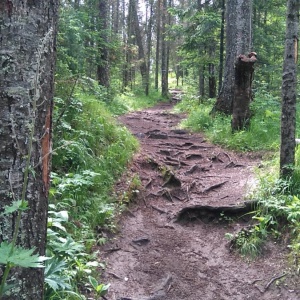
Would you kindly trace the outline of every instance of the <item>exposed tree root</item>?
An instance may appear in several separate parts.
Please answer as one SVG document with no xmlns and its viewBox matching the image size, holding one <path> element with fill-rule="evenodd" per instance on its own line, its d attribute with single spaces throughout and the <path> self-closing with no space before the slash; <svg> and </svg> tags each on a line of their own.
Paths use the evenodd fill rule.
<svg viewBox="0 0 300 300">
<path fill-rule="evenodd" d="M 209 219 L 207 220 L 219 218 L 221 213 L 228 217 L 237 217 L 254 210 L 257 203 L 256 201 L 247 201 L 242 204 L 230 206 L 219 206 L 219 207 L 204 205 L 196 205 L 185 207 L 178 212 L 176 216 L 176 221 L 180 222 L 181 221 L 190 221 L 196 219 Z"/>
</svg>

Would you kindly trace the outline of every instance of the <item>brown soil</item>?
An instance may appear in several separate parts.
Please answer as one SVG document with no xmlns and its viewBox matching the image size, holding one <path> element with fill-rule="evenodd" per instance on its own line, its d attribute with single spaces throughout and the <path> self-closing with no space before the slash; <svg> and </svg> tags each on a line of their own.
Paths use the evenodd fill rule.
<svg viewBox="0 0 300 300">
<path fill-rule="evenodd" d="M 107 266 L 104 275 L 103 281 L 111 283 L 110 291 L 105 297 L 110 300 L 201 300 L 287 299 L 300 299 L 300 291 L 287 267 L 287 247 L 284 241 L 268 241 L 261 256 L 253 262 L 243 258 L 230 248 L 229 242 L 225 238 L 225 233 L 234 233 L 247 225 L 247 218 L 241 217 L 249 208 L 249 203 L 244 206 L 244 196 L 253 186 L 253 168 L 261 163 L 259 159 L 249 155 L 233 153 L 208 143 L 202 135 L 178 129 L 177 125 L 184 116 L 173 114 L 171 104 L 163 103 L 153 108 L 121 116 L 120 121 L 125 124 L 140 141 L 141 147 L 129 170 L 130 176 L 137 174 L 141 180 L 143 186 L 137 194 L 127 180 L 123 179 L 116 187 L 117 192 L 121 194 L 127 190 L 127 195 L 135 199 L 129 206 L 128 211 L 123 214 L 119 222 L 119 232 L 102 250 Z M 282 279 L 275 279 L 286 272 Z"/>
</svg>

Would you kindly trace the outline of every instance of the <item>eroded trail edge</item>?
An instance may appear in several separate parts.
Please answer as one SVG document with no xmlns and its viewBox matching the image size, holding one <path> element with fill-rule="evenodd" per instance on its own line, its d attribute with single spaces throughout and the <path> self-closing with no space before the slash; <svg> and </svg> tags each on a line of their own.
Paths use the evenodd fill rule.
<svg viewBox="0 0 300 300">
<path fill-rule="evenodd" d="M 105 297 L 110 300 L 148 300 L 152 299 L 171 300 L 191 300 L 224 299 L 228 300 L 261 299 L 300 299 L 300 292 L 293 287 L 293 277 L 284 276 L 285 284 L 276 284 L 271 280 L 286 271 L 286 245 L 269 241 L 263 256 L 252 262 L 247 261 L 231 251 L 225 238 L 225 233 L 234 233 L 247 224 L 248 220 L 244 213 L 252 209 L 253 203 L 245 202 L 244 196 L 253 186 L 253 168 L 259 164 L 259 159 L 225 150 L 208 143 L 202 135 L 190 133 L 177 127 L 183 116 L 171 113 L 172 105 L 164 103 L 150 109 L 129 114 L 120 118 L 121 122 L 126 125 L 140 141 L 141 149 L 129 169 L 130 176 L 139 176 L 142 186 L 134 202 L 130 204 L 128 212 L 123 215 L 120 221 L 118 234 L 102 250 L 107 265 L 103 280 L 111 284 L 110 293 Z M 123 179 L 115 189 L 121 193 L 128 188 L 128 183 Z"/>
</svg>

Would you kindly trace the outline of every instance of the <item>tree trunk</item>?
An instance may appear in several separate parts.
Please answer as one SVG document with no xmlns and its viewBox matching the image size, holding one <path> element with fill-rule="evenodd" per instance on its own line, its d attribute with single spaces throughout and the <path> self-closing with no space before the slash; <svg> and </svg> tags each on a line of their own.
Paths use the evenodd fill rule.
<svg viewBox="0 0 300 300">
<path fill-rule="evenodd" d="M 205 76 L 204 78 L 205 67 L 202 65 L 201 65 L 198 70 L 199 75 L 198 76 L 198 83 L 200 100 L 203 101 L 203 99 L 205 95 Z"/>
<path fill-rule="evenodd" d="M 162 4 L 162 0 L 157 0 L 156 17 L 156 46 L 155 65 L 155 89 L 158 90 L 159 74 L 159 69 L 160 51 L 161 32 L 161 14 Z"/>
<path fill-rule="evenodd" d="M 256 56 L 251 54 L 247 57 L 244 55 L 240 55 L 237 60 L 235 64 L 235 80 L 234 99 L 233 106 L 232 127 L 232 131 L 247 129 L 249 127 L 251 114 L 249 105 L 251 100 L 252 93 L 251 91 L 251 87 L 254 69 L 253 66 L 256 61 Z"/>
<path fill-rule="evenodd" d="M 125 61 L 123 68 L 123 89 L 127 87 L 130 84 L 132 88 L 132 83 L 134 74 L 134 70 L 132 69 L 133 51 L 132 46 L 134 42 L 134 28 L 133 23 L 134 21 L 132 7 L 133 6 L 129 5 L 127 19 L 127 37 L 125 33 L 124 35 Z M 125 2 L 123 2 L 124 4 L 124 9 L 125 7 Z"/>
<path fill-rule="evenodd" d="M 151 59 L 151 55 L 152 37 L 153 17 L 153 0 L 151 0 L 150 2 L 149 0 L 150 7 L 150 11 L 147 35 L 147 63 L 146 82 L 145 93 L 147 97 L 149 95 L 150 81 L 150 77 Z"/>
<path fill-rule="evenodd" d="M 99 21 L 98 19 L 99 25 L 99 30 L 100 40 L 98 43 L 99 55 L 97 67 L 97 77 L 99 85 L 109 88 L 110 84 L 110 77 L 109 62 L 108 39 L 108 5 L 107 0 L 99 0 L 98 6 L 99 12 Z"/>
<path fill-rule="evenodd" d="M 220 93 L 221 88 L 223 79 L 223 73 L 224 55 L 224 40 L 225 34 L 224 36 L 225 20 L 225 0 L 222 0 L 221 7 L 222 12 L 221 15 L 221 22 L 220 41 L 220 49 L 219 68 L 219 83 L 218 92 Z"/>
<path fill-rule="evenodd" d="M 252 6 L 252 0 L 228 0 L 226 8 L 226 54 L 224 76 L 223 85 L 212 112 L 221 112 L 227 114 L 232 114 L 234 96 L 235 72 L 234 68 L 236 59 L 240 54 L 251 52 L 252 42 L 252 22 L 251 18 Z"/>
<path fill-rule="evenodd" d="M 298 47 L 298 35 L 299 13 L 299 0 L 289 0 L 287 7 L 287 21 L 286 36 L 282 84 L 282 102 L 281 125 L 281 135 L 280 158 L 280 173 L 281 177 L 285 178 L 292 175 L 295 162 L 295 141 L 296 119 L 296 103 L 297 69 Z"/>
<path fill-rule="evenodd" d="M 11 205 L 12 201 L 22 199 L 28 200 L 28 209 L 22 215 L 21 226 L 16 243 L 26 248 L 36 248 L 39 255 L 45 255 L 47 220 L 51 141 L 52 125 L 53 85 L 55 57 L 55 40 L 58 5 L 58 0 L 42 1 L 32 1 L 0 1 L 0 63 L 1 67 L 0 72 L 0 137 L 1 141 L 0 154 L 0 211 L 3 212 L 4 206 Z M 40 268 L 13 268 L 13 272 L 10 272 L 8 283 L 17 285 L 10 291 L 11 295 L 2 299 L 43 299 L 44 281 L 44 270 Z M 1 216 L 1 228 L 0 243 L 4 241 L 11 242 L 16 221 L 16 214 Z"/>
<path fill-rule="evenodd" d="M 216 94 L 216 86 L 215 69 L 215 65 L 211 63 L 210 62 L 208 66 L 209 72 L 209 98 L 215 98 Z"/>
<path fill-rule="evenodd" d="M 136 45 L 137 43 L 138 49 L 138 57 L 140 68 L 141 75 L 142 79 L 142 84 L 145 89 L 146 89 L 147 71 L 147 67 L 145 53 L 144 51 L 143 40 L 140 27 L 137 9 L 136 4 L 136 0 L 130 0 L 130 7 L 132 14 L 132 19 L 135 35 Z"/>
<path fill-rule="evenodd" d="M 167 0 L 162 0 L 163 5 L 162 16 L 162 36 L 161 65 L 161 91 L 162 97 L 168 97 L 168 45 L 166 28 L 167 20 Z"/>
</svg>

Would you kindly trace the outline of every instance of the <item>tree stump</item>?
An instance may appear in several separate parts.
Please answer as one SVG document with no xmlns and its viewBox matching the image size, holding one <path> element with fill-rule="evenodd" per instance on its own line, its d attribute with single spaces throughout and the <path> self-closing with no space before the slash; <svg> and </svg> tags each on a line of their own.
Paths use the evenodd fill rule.
<svg viewBox="0 0 300 300">
<path fill-rule="evenodd" d="M 232 126 L 232 132 L 249 128 L 251 115 L 250 108 L 250 102 L 252 97 L 252 93 L 251 88 L 253 76 L 254 68 L 253 66 L 257 59 L 255 52 L 251 52 L 248 56 L 243 55 L 239 55 L 235 63 L 235 75 L 234 98 L 233 103 Z"/>
</svg>

